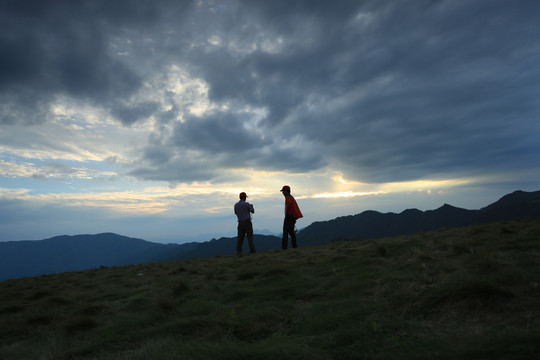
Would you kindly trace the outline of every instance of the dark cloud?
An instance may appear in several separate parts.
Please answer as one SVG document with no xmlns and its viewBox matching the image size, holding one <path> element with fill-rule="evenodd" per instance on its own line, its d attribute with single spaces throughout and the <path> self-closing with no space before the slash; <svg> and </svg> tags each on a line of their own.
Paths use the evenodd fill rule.
<svg viewBox="0 0 540 360">
<path fill-rule="evenodd" d="M 216 164 L 217 159 L 213 159 L 196 153 L 186 151 L 182 152 L 168 153 L 154 149 L 145 151 L 146 158 L 134 165 L 134 170 L 129 171 L 129 175 L 146 180 L 158 180 L 170 182 L 172 184 L 178 183 L 205 182 L 209 182 L 223 174 Z"/>
<path fill-rule="evenodd" d="M 268 145 L 271 143 L 261 134 L 249 129 L 249 118 L 243 119 L 241 114 L 234 114 L 223 112 L 216 112 L 204 117 L 189 116 L 182 122 L 178 122 L 174 130 L 173 141 L 174 145 L 183 148 L 194 149 L 212 154 L 227 153 L 239 153 L 248 152 Z"/>
<path fill-rule="evenodd" d="M 3 105 L 0 111 L 0 124 L 20 122 L 25 123 L 36 123 L 46 121 L 47 107 L 59 94 L 89 101 L 95 105 L 113 110 L 113 114 L 119 116 L 119 120 L 127 124 L 135 122 L 134 117 L 125 113 L 133 110 L 122 108 L 121 104 L 140 88 L 143 80 L 139 70 L 120 60 L 117 54 L 111 51 L 111 42 L 119 38 L 128 41 L 130 36 L 138 37 L 152 30 L 159 18 L 160 7 L 148 1 L 134 3 L 127 1 L 85 1 L 69 2 L 52 0 L 46 3 L 39 1 L 2 1 L 0 15 L 0 50 L 2 54 L 0 61 L 0 99 Z M 133 106 L 138 110 L 149 110 L 146 104 Z M 142 111 L 140 117 L 147 117 L 149 113 Z"/>
<path fill-rule="evenodd" d="M 68 4 L 62 1 L 38 2 L 4 2 L 0 17 L 0 49 L 4 55 L 0 61 L 0 123 L 33 123 L 47 121 L 47 107 L 57 94 L 66 94 L 102 107 L 125 126 L 151 118 L 168 127 L 149 133 L 149 143 L 133 166 L 131 174 L 146 179 L 183 182 L 216 180 L 228 168 L 278 169 L 298 173 L 332 166 L 345 171 L 347 176 L 368 181 L 392 181 L 471 174 L 488 169 L 493 172 L 537 161 L 540 148 L 537 144 L 540 82 L 540 48 L 535 30 L 540 19 L 540 5 L 535 1 L 416 1 L 407 3 L 372 1 L 142 1 L 134 2 L 81 1 Z M 167 79 L 166 68 L 175 65 L 208 84 L 208 97 L 214 108 L 197 117 L 169 91 L 160 98 L 134 100 L 156 73 Z M 160 100 L 169 105 L 161 109 Z"/>
<path fill-rule="evenodd" d="M 271 132 L 265 133 L 252 122 L 252 115 L 248 114 L 216 111 L 204 116 L 186 116 L 182 122 L 177 122 L 172 132 L 167 134 L 157 133 L 152 136 L 151 144 L 146 147 L 141 161 L 134 164 L 130 175 L 150 180 L 164 180 L 173 183 L 179 182 L 183 183 L 195 181 L 218 181 L 226 178 L 240 181 L 238 176 L 232 177 L 226 174 L 226 169 L 254 169 L 308 171 L 316 170 L 323 165 L 321 154 L 308 147 L 302 150 L 296 149 L 297 144 L 287 141 L 283 142 L 284 137 L 276 136 Z"/>
<path fill-rule="evenodd" d="M 134 123 L 140 120 L 145 120 L 154 114 L 159 111 L 159 104 L 155 102 L 146 101 L 144 102 L 136 103 L 132 105 L 127 105 L 118 104 L 111 110 L 111 114 L 116 118 L 120 120 L 124 124 L 129 125 Z"/>
</svg>

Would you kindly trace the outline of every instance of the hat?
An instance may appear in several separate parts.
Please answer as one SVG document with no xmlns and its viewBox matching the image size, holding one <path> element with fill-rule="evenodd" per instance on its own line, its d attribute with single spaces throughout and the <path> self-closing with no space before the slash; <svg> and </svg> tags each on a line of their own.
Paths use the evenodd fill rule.
<svg viewBox="0 0 540 360">
<path fill-rule="evenodd" d="M 241 192 L 239 195 L 240 198 L 247 198 L 248 197 L 245 192 Z"/>
<path fill-rule="evenodd" d="M 291 190 L 289 186 L 288 185 L 284 185 L 280 191 L 283 192 L 283 191 L 291 193 L 290 192 Z"/>
</svg>

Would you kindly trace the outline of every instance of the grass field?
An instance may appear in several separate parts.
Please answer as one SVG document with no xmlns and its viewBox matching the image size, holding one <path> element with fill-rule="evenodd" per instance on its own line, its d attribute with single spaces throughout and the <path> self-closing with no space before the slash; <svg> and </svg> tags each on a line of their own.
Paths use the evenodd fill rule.
<svg viewBox="0 0 540 360">
<path fill-rule="evenodd" d="M 0 282 L 0 359 L 386 359 L 540 359 L 540 220 L 529 220 L 437 231 L 393 238 L 332 243 L 328 245 L 259 253 L 240 257 L 230 256 L 116 267 Z"/>
</svg>

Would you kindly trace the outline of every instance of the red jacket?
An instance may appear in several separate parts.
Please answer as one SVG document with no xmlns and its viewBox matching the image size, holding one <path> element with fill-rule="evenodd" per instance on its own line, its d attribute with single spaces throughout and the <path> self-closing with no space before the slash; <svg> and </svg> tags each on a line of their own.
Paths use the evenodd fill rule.
<svg viewBox="0 0 540 360">
<path fill-rule="evenodd" d="M 292 195 L 288 195 L 286 196 L 285 197 L 285 213 L 286 217 L 289 213 L 290 214 L 296 219 L 302 218 L 303 216 L 293 196 Z"/>
</svg>

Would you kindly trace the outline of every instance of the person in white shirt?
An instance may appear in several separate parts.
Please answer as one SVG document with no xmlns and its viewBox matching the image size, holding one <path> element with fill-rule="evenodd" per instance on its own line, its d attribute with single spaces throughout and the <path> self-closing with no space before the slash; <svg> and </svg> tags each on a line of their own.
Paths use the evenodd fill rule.
<svg viewBox="0 0 540 360">
<path fill-rule="evenodd" d="M 245 192 L 241 192 L 239 195 L 240 200 L 234 206 L 234 211 L 238 219 L 238 223 L 237 254 L 240 255 L 242 254 L 242 247 L 244 238 L 247 233 L 247 236 L 250 253 L 254 253 L 256 252 L 253 240 L 253 228 L 251 220 L 251 214 L 254 213 L 254 209 L 253 205 L 247 202 L 246 199 L 248 197 Z"/>
</svg>

